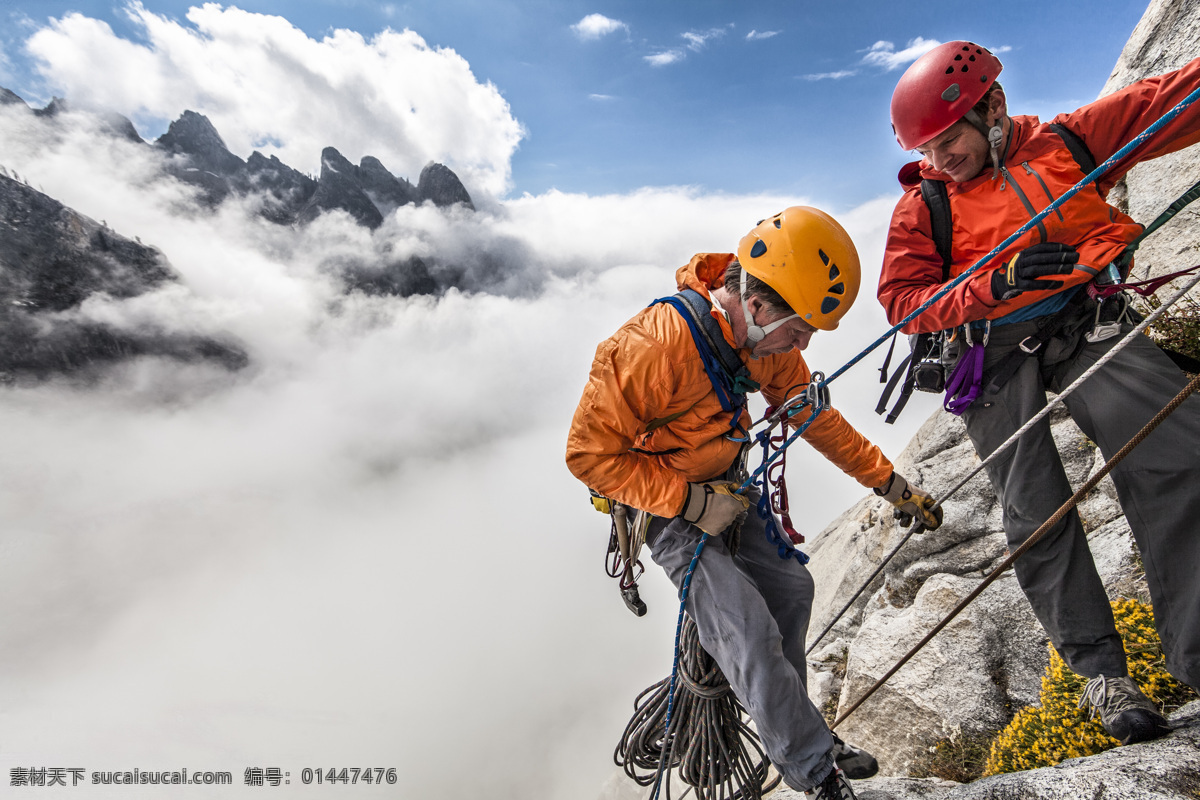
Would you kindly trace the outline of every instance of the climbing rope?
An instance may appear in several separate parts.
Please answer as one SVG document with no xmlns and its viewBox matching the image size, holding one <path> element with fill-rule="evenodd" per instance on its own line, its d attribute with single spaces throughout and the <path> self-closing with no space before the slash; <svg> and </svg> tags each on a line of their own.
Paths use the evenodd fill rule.
<svg viewBox="0 0 1200 800">
<path fill-rule="evenodd" d="M 1045 522 L 998 566 L 919 642 L 913 647 L 869 689 L 833 722 L 830 728 L 835 728 L 856 710 L 905 664 L 1018 559 L 1069 513 L 1079 502 L 1094 487 L 1188 397 L 1200 387 L 1200 375 L 1197 375 L 1161 410 L 1086 482 Z"/>
<path fill-rule="evenodd" d="M 679 779 L 703 799 L 759 800 L 776 787 L 782 778 L 776 773 L 768 780 L 770 765 L 757 734 L 749 725 L 749 718 L 714 659 L 701 647 L 694 619 L 686 615 L 681 633 L 677 696 L 668 729 L 668 710 L 672 705 L 671 678 L 666 678 L 644 690 L 635 701 L 635 710 L 613 758 L 638 785 L 647 786 L 660 780 L 664 769 L 676 769 Z M 670 781 L 667 777 L 665 797 L 671 798 Z"/>
</svg>

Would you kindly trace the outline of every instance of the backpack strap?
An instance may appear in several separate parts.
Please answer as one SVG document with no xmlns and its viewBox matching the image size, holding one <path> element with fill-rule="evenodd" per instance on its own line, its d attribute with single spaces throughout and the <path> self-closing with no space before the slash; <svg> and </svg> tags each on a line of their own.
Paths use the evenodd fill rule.
<svg viewBox="0 0 1200 800">
<path fill-rule="evenodd" d="M 930 213 L 931 236 L 938 254 L 942 260 L 942 283 L 948 282 L 952 255 L 952 220 L 947 190 L 944 181 L 932 179 L 921 179 L 921 195 Z M 894 422 L 906 405 L 915 387 L 913 371 L 922 358 L 930 351 L 934 334 L 922 333 L 911 339 L 912 353 L 900 362 L 880 397 L 875 413 L 883 414 L 888 401 L 899 384 L 900 394 L 885 420 L 889 425 Z M 886 361 L 881 371 L 881 383 L 885 380 Z M 892 355 L 889 350 L 888 361 Z"/>
<path fill-rule="evenodd" d="M 1085 175 L 1095 171 L 1097 164 L 1094 157 L 1082 139 L 1067 127 L 1059 123 L 1053 123 L 1048 126 L 1060 137 L 1076 162 Z"/>
<path fill-rule="evenodd" d="M 654 300 L 650 305 L 665 303 L 671 305 L 679 312 L 686 322 L 709 379 L 724 411 L 739 411 L 746 406 L 746 393 L 758 390 L 761 386 L 751 378 L 749 369 L 725 338 L 718 322 L 711 314 L 712 305 L 703 295 L 693 289 L 685 289 L 673 296 Z M 735 429 L 741 413 L 734 413 L 730 428 Z"/>
<path fill-rule="evenodd" d="M 931 233 L 936 250 L 942 261 L 942 284 L 949 280 L 950 266 L 952 262 L 952 219 L 949 200 L 945 182 L 927 178 L 921 180 L 921 195 L 930 213 Z"/>
</svg>

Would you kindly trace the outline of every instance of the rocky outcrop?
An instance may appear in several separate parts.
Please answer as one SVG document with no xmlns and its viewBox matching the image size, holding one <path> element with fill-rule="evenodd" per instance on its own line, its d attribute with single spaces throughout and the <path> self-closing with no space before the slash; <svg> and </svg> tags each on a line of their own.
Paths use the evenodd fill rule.
<svg viewBox="0 0 1200 800">
<path fill-rule="evenodd" d="M 1160 74 L 1183 66 L 1200 52 L 1200 0 L 1152 0 L 1132 34 L 1101 94 L 1108 94 L 1147 76 Z M 1143 224 L 1148 224 L 1172 202 L 1200 178 L 1200 147 L 1192 146 L 1176 153 L 1136 165 L 1113 190 L 1110 200 Z M 1140 246 L 1132 275 L 1136 279 L 1163 274 L 1200 264 L 1200 229 L 1194 224 L 1196 212 L 1188 209 Z"/>
<path fill-rule="evenodd" d="M 417 188 L 407 181 L 392 175 L 376 157 L 366 156 L 360 161 L 357 176 L 363 190 L 385 217 L 398 207 L 411 204 L 419 204 L 423 199 Z"/>
<path fill-rule="evenodd" d="M 417 189 L 421 199 L 429 201 L 440 207 L 462 204 L 474 211 L 474 206 L 468 193 L 456 174 L 447 167 L 438 163 L 432 163 L 424 167 L 420 175 Z"/>
<path fill-rule="evenodd" d="M 111 362 L 136 355 L 159 355 L 187 361 L 213 360 L 232 370 L 246 365 L 246 354 L 231 342 L 147 328 L 132 329 L 97 323 L 72 313 L 89 298 L 102 295 L 117 299 L 134 297 L 178 279 L 159 251 L 119 235 L 105 225 L 76 213 L 51 198 L 9 177 L 0 177 L 0 381 L 62 373 L 84 374 Z"/>
<path fill-rule="evenodd" d="M 28 107 L 24 100 L 7 88 L 0 87 L 0 106 L 11 105 L 20 105 Z"/>
<path fill-rule="evenodd" d="M 879 778 L 854 782 L 859 800 L 1082 800 L 1178 800 L 1200 796 L 1200 702 L 1193 702 L 1169 716 L 1174 732 L 1163 739 L 1112 750 L 1093 756 L 1065 761 L 1057 766 L 990 777 L 966 785 L 935 779 Z M 780 800 L 802 800 L 804 794 L 784 788 L 772 797 Z"/>
<path fill-rule="evenodd" d="M 279 224 L 291 224 L 296 221 L 298 210 L 303 208 L 316 191 L 317 183 L 314 179 L 292 168 L 273 155 L 268 158 L 255 150 L 248 159 L 245 166 L 236 183 L 239 193 L 259 198 L 259 213 L 269 221 Z"/>
<path fill-rule="evenodd" d="M 316 191 L 296 217 L 300 223 L 310 222 L 323 212 L 334 210 L 344 210 L 359 223 L 373 229 L 382 224 L 383 216 L 364 190 L 358 176 L 358 169 L 334 148 L 328 147 L 322 151 L 322 168 Z"/>
</svg>

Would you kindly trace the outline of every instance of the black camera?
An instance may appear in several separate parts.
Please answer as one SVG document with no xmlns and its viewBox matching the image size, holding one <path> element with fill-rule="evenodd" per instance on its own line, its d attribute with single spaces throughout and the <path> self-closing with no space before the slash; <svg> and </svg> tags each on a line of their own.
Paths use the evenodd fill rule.
<svg viewBox="0 0 1200 800">
<path fill-rule="evenodd" d="M 941 393 L 945 390 L 946 378 L 946 372 L 945 367 L 938 358 L 919 361 L 914 367 L 912 373 L 915 388 L 921 392 Z"/>
</svg>

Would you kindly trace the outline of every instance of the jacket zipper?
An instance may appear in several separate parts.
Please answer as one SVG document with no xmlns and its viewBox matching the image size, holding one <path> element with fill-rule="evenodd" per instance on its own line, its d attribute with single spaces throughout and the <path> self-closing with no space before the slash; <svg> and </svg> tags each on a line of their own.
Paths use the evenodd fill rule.
<svg viewBox="0 0 1200 800">
<path fill-rule="evenodd" d="M 1015 192 L 1025 208 L 1031 219 L 1036 216 L 1037 213 L 1025 194 L 1021 189 L 1005 165 L 999 168 L 1006 179 L 1000 187 L 1003 191 L 1005 182 L 1011 184 Z M 1047 232 L 1041 221 L 1038 221 L 1037 227 L 1041 236 L 1041 241 L 1044 242 L 1048 240 Z"/>
<path fill-rule="evenodd" d="M 1033 175 L 1041 186 L 1048 199 L 1051 203 L 1056 199 L 1052 194 L 1038 172 L 1029 165 L 1028 161 L 1023 161 L 1021 165 L 1029 175 Z M 1055 213 L 1061 221 L 1065 221 L 1060 208 L 1056 208 Z"/>
</svg>

